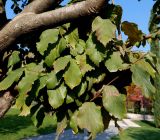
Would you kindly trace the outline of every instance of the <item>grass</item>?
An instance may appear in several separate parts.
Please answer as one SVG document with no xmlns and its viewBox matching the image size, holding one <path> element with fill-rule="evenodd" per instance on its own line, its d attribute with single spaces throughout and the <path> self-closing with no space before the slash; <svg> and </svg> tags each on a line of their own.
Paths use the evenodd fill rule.
<svg viewBox="0 0 160 140">
<path fill-rule="evenodd" d="M 18 116 L 18 110 L 14 109 L 11 109 L 6 115 L 4 118 L 0 119 L 0 139 L 3 140 L 19 140 L 23 138 L 25 138 L 31 136 L 35 136 L 37 135 L 50 133 L 55 132 L 55 126 L 56 124 L 55 117 L 47 116 L 44 120 L 44 122 L 42 126 L 38 128 L 35 127 L 32 122 L 30 118 L 31 117 L 24 117 Z"/>
<path fill-rule="evenodd" d="M 159 140 L 160 138 L 160 129 L 156 128 L 155 127 L 155 126 L 153 122 L 145 121 L 136 121 L 135 123 L 139 124 L 142 127 L 136 128 L 129 128 L 125 130 L 124 130 L 118 135 L 112 138 L 111 140 Z"/>
</svg>

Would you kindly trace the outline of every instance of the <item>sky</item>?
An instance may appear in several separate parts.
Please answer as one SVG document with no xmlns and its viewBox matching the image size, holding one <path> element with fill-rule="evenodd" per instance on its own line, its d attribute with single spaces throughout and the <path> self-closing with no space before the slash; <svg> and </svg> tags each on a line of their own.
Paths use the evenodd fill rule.
<svg viewBox="0 0 160 140">
<path fill-rule="evenodd" d="M 150 15 L 150 11 L 154 3 L 154 1 L 152 0 L 140 0 L 142 1 L 134 0 L 114 0 L 114 3 L 117 5 L 121 5 L 123 9 L 123 14 L 122 21 L 126 21 L 133 22 L 137 24 L 138 24 L 139 29 L 140 29 L 146 34 L 148 34 L 148 24 Z M 13 12 L 11 10 L 7 13 L 7 17 L 9 18 L 13 18 L 14 16 Z M 145 48 L 141 47 L 138 50 L 143 51 L 148 51 L 150 48 L 148 44 L 147 45 Z M 11 7 L 11 3 L 8 1 L 6 5 L 6 7 L 7 9 Z M 65 4 L 69 1 L 68 0 L 64 0 L 63 3 L 64 4 Z M 126 38 L 127 37 L 123 35 L 123 39 L 125 40 Z M 138 48 L 134 48 L 134 50 L 137 50 L 137 49 Z"/>
</svg>

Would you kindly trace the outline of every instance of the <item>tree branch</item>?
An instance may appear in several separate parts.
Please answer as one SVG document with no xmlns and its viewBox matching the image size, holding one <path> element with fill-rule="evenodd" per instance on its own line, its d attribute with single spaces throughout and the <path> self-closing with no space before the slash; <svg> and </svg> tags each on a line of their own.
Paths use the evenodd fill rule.
<svg viewBox="0 0 160 140">
<path fill-rule="evenodd" d="M 47 12 L 42 13 L 40 14 L 36 14 L 28 12 L 23 13 L 19 15 L 5 26 L 0 32 L 0 52 L 4 50 L 10 45 L 16 41 L 19 36 L 20 38 L 20 36 L 31 32 L 40 29 L 45 29 L 66 23 L 79 18 L 82 17 L 91 15 L 96 14 L 99 12 L 104 5 L 105 4 L 105 0 L 87 0 L 85 1 L 79 2 L 75 4 Z M 26 6 L 26 11 L 35 11 L 33 12 L 37 13 L 36 8 L 34 8 L 31 6 L 34 3 L 29 3 L 32 4 L 27 6 L 29 7 L 30 6 L 33 8 L 28 8 L 31 10 L 27 10 L 27 7 Z M 42 10 L 38 10 L 38 12 L 42 12 Z M 47 8 L 42 8 L 43 10 Z M 51 0 L 47 0 L 49 1 Z"/>
<path fill-rule="evenodd" d="M 29 5 L 27 5 L 21 13 L 21 14 L 24 13 L 31 12 L 37 14 L 47 11 L 49 8 L 53 7 L 53 5 L 58 3 L 62 0 L 36 0 L 32 1 Z"/>
<path fill-rule="evenodd" d="M 2 94 L 0 94 L 0 117 L 1 119 L 4 115 L 10 108 L 15 98 L 16 97 L 12 96 L 10 92 L 8 91 Z"/>
</svg>

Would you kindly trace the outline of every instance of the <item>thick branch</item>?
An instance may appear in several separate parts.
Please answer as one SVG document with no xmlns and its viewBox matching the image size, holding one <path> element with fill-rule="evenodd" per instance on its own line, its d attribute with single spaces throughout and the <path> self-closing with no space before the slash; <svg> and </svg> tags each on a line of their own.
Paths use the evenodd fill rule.
<svg viewBox="0 0 160 140">
<path fill-rule="evenodd" d="M 15 98 L 16 97 L 14 97 L 9 93 L 11 92 L 6 92 L 0 95 L 0 118 L 4 116 L 4 115 L 10 108 Z"/>
<path fill-rule="evenodd" d="M 4 27 L 0 32 L 0 51 L 1 51 L 5 50 L 8 46 L 15 42 L 17 38 L 24 34 L 29 33 L 33 31 L 35 31 L 39 29 L 46 29 L 50 27 L 54 27 L 58 25 L 60 25 L 64 23 L 69 22 L 76 19 L 84 16 L 88 16 L 93 14 L 97 14 L 101 9 L 105 2 L 105 0 L 86 0 L 69 6 L 57 9 L 52 11 L 46 12 L 40 14 L 28 13 L 23 13 L 19 15 Z"/>
<path fill-rule="evenodd" d="M 46 11 L 50 8 L 54 6 L 52 5 L 60 2 L 60 0 L 34 0 L 34 1 L 30 3 L 30 4 L 26 6 L 22 12 L 22 13 L 31 12 L 37 14 L 38 14 Z"/>
</svg>

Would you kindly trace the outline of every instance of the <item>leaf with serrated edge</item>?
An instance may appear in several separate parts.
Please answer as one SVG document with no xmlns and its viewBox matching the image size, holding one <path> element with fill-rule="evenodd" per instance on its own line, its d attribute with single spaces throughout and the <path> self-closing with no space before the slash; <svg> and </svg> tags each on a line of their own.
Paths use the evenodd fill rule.
<svg viewBox="0 0 160 140">
<path fill-rule="evenodd" d="M 48 97 L 50 99 L 48 99 L 51 106 L 55 109 L 59 107 L 64 103 L 64 99 L 65 99 L 67 93 L 67 89 L 64 85 L 63 83 L 60 87 L 54 90 L 49 90 L 47 91 Z"/>
<path fill-rule="evenodd" d="M 115 117 L 121 119 L 125 117 L 126 115 L 126 99 L 125 95 L 121 94 L 119 94 L 118 90 L 113 86 L 104 86 L 102 93 L 102 99 L 104 108 Z"/>
<path fill-rule="evenodd" d="M 89 57 L 92 62 L 97 66 L 99 66 L 99 63 L 103 61 L 105 56 L 104 51 L 103 53 L 98 50 L 100 46 L 99 47 L 100 44 L 94 42 L 94 37 L 92 36 L 90 36 L 86 43 L 86 53 Z"/>
<path fill-rule="evenodd" d="M 50 43 L 55 43 L 58 39 L 59 30 L 57 29 L 47 29 L 49 30 L 45 30 L 41 35 L 40 38 L 40 42 L 38 42 L 36 48 L 37 46 L 37 49 L 41 55 L 44 55 L 44 52 L 47 50 L 49 42 Z"/>
<path fill-rule="evenodd" d="M 65 72 L 64 77 L 65 83 L 72 89 L 80 84 L 82 76 L 81 72 L 79 67 L 74 59 L 73 58 L 70 62 L 70 65 L 67 71 Z"/>
<path fill-rule="evenodd" d="M 65 50 L 66 46 L 66 42 L 64 38 L 61 38 L 61 39 L 54 49 L 52 49 L 50 53 L 49 52 L 49 56 L 48 54 L 45 59 L 45 64 L 46 62 L 47 66 L 51 67 L 56 59 L 60 56 L 61 53 Z"/>
<path fill-rule="evenodd" d="M 150 75 L 147 71 L 140 67 L 140 66 L 136 64 L 131 66 L 132 76 L 132 80 L 134 84 L 141 87 L 143 92 L 141 93 L 146 97 L 152 97 L 155 92 L 156 89 L 155 88 L 152 84 L 151 82 Z"/>
<path fill-rule="evenodd" d="M 76 135 L 77 132 L 78 133 L 77 119 L 77 117 L 78 111 L 75 111 L 70 120 L 70 126 Z"/>
<path fill-rule="evenodd" d="M 144 35 L 141 30 L 138 30 L 138 28 L 137 24 L 126 21 L 124 21 L 121 26 L 122 26 L 122 31 L 126 34 L 124 35 L 128 35 L 128 37 L 130 44 L 134 45 L 135 43 L 141 41 L 143 39 L 143 35 Z"/>
<path fill-rule="evenodd" d="M 18 84 L 17 87 L 16 87 L 19 93 L 19 95 L 17 99 L 16 100 L 16 107 L 20 109 L 22 108 L 25 103 L 25 100 L 28 95 L 27 94 L 32 88 L 32 86 L 37 79 L 39 78 L 39 74 L 43 71 L 43 67 L 40 65 L 36 65 L 35 63 L 31 63 L 25 66 L 25 75 L 22 79 Z"/>
<path fill-rule="evenodd" d="M 94 70 L 94 67 L 93 67 L 89 64 L 88 63 L 86 59 L 87 59 L 86 56 L 86 54 L 82 54 L 84 55 L 77 55 L 76 57 L 76 61 L 80 68 L 81 72 L 83 76 L 87 73 L 86 72 L 93 70 Z"/>
<path fill-rule="evenodd" d="M 19 69 L 9 72 L 7 76 L 4 80 L 0 82 L 0 91 L 8 89 L 14 82 L 17 82 L 23 73 L 24 69 L 23 68 L 19 68 Z"/>
<path fill-rule="evenodd" d="M 9 57 L 8 64 L 8 69 L 11 65 L 12 66 L 16 64 L 20 61 L 20 57 L 19 56 L 20 52 L 18 51 L 15 51 L 11 53 L 13 54 Z"/>
<path fill-rule="evenodd" d="M 67 43 L 73 48 L 75 48 L 77 43 L 78 43 L 79 38 L 78 33 L 78 29 L 74 29 L 76 30 L 73 30 L 70 34 L 65 36 Z"/>
<path fill-rule="evenodd" d="M 58 79 L 55 72 L 53 71 L 46 76 L 48 77 L 46 82 L 47 88 L 48 89 L 53 89 L 59 84 L 60 80 L 61 79 Z"/>
<path fill-rule="evenodd" d="M 91 134 L 93 139 L 95 138 L 97 133 L 102 132 L 104 127 L 102 119 L 101 110 L 102 109 L 98 106 L 96 106 L 96 104 L 92 102 L 85 102 L 87 103 L 83 103 L 81 107 L 80 107 L 78 112 L 77 115 L 77 122 L 78 126 L 82 129 L 85 129 L 92 133 Z"/>
<path fill-rule="evenodd" d="M 65 69 L 71 58 L 71 56 L 70 55 L 66 55 L 68 56 L 61 57 L 56 60 L 53 64 L 54 70 L 56 73 L 60 71 Z"/>
<path fill-rule="evenodd" d="M 96 33 L 95 34 L 98 40 L 105 46 L 106 46 L 108 42 L 112 40 L 114 37 L 115 39 L 116 26 L 108 19 L 102 19 L 102 18 L 98 16 L 99 17 L 96 17 L 92 24 L 92 31 Z"/>
<path fill-rule="evenodd" d="M 113 52 L 113 54 L 106 60 L 105 65 L 110 72 L 117 72 L 118 70 L 122 70 L 127 69 L 129 65 L 124 63 L 121 57 L 121 56 L 120 52 Z"/>
</svg>

